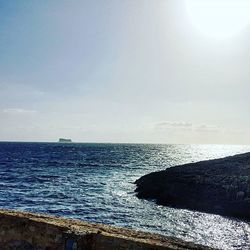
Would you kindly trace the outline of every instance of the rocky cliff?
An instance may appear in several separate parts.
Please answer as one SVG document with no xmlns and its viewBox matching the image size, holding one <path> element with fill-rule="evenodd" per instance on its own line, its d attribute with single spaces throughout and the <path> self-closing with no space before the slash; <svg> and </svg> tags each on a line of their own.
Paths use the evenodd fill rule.
<svg viewBox="0 0 250 250">
<path fill-rule="evenodd" d="M 230 216 L 245 218 L 250 221 L 250 153 L 246 153 L 220 159 L 204 161 L 200 162 L 187 164 L 169 168 L 163 171 L 151 173 L 142 177 L 136 181 L 137 187 L 136 191 L 138 198 L 155 199 L 158 204 L 180 208 L 184 208 Z"/>
</svg>

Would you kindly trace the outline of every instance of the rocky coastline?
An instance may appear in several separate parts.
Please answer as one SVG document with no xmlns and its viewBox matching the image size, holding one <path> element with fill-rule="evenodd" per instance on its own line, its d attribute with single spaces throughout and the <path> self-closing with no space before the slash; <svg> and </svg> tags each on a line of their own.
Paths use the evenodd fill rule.
<svg viewBox="0 0 250 250">
<path fill-rule="evenodd" d="M 250 221 L 250 153 L 246 153 L 219 159 L 198 162 L 171 167 L 165 170 L 148 174 L 142 177 L 135 182 L 137 186 L 136 190 L 138 198 L 150 199 L 154 199 L 157 203 L 162 205 L 199 211 L 247 219 L 245 220 Z"/>
</svg>

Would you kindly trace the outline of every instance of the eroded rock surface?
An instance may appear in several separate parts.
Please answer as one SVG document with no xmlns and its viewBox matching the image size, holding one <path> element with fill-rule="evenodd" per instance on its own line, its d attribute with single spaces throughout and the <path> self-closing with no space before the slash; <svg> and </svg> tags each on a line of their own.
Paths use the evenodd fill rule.
<svg viewBox="0 0 250 250">
<path fill-rule="evenodd" d="M 171 237 L 161 236 L 163 235 L 149 233 L 123 228 L 71 219 L 39 214 L 24 212 L 0 209 L 0 249 L 3 250 L 127 250 L 164 250 L 171 249 L 176 250 L 193 249 L 211 249 L 211 248 L 188 242 Z"/>
<path fill-rule="evenodd" d="M 220 159 L 204 161 L 200 162 L 187 164 L 169 168 L 163 171 L 151 173 L 142 177 L 136 181 L 137 187 L 136 191 L 139 198 L 154 199 L 160 204 L 180 208 L 184 208 L 229 216 L 245 218 L 250 221 L 250 153 L 246 153 Z"/>
</svg>

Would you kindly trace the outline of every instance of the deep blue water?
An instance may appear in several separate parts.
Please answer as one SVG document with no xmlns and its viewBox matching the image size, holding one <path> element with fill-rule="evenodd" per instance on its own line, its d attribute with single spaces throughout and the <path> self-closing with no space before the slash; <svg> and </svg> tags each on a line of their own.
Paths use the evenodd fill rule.
<svg viewBox="0 0 250 250">
<path fill-rule="evenodd" d="M 70 144 L 48 143 L 28 143 L 0 142 L 0 207 L 54 214 L 96 222 L 105 223 L 159 233 L 172 236 L 222 249 L 250 249 L 250 226 L 247 222 L 215 215 L 179 209 L 170 208 L 157 205 L 152 201 L 140 200 L 136 197 L 134 191 L 135 187 L 134 181 L 143 175 L 150 172 L 164 169 L 175 165 L 207 159 L 211 159 L 250 151 L 250 146 L 191 145 L 153 145 L 131 144 Z"/>
</svg>

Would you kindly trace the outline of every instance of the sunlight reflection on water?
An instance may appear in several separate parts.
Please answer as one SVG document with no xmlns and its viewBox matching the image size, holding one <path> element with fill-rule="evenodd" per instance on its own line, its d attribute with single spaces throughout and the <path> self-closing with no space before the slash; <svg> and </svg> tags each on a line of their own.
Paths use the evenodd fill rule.
<svg viewBox="0 0 250 250">
<path fill-rule="evenodd" d="M 181 238 L 186 240 L 204 244 L 222 249 L 250 249 L 250 227 L 249 223 L 216 215 L 165 207 L 157 205 L 152 201 L 138 200 L 134 192 L 135 188 L 134 181 L 146 173 L 161 170 L 179 164 L 217 158 L 244 152 L 250 151 L 250 146 L 197 145 L 147 145 L 125 144 L 88 144 L 4 143 L 0 143 L 0 206 L 4 207 L 48 213 L 121 226 L 136 228 Z"/>
</svg>

